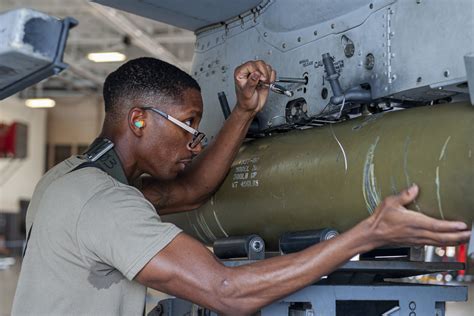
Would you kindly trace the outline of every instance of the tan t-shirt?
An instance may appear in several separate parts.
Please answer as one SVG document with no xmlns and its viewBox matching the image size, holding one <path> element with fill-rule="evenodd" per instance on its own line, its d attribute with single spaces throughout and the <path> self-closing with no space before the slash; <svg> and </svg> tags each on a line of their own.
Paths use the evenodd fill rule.
<svg viewBox="0 0 474 316">
<path fill-rule="evenodd" d="M 34 223 L 23 262 L 13 306 L 12 315 L 142 315 L 145 304 L 146 287 L 133 280 L 137 273 L 181 231 L 172 224 L 162 222 L 153 207 L 136 188 L 120 183 L 98 168 L 89 167 L 69 172 L 83 161 L 76 157 L 71 157 L 48 172 L 38 184 L 29 207 L 27 217 L 27 230 Z"/>
</svg>

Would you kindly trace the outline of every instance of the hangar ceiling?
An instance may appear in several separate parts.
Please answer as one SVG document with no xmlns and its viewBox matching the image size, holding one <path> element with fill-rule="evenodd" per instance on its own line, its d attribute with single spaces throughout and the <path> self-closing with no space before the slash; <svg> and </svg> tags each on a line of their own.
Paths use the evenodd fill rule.
<svg viewBox="0 0 474 316">
<path fill-rule="evenodd" d="M 101 93 L 101 86 L 107 74 L 117 68 L 120 63 L 96 63 L 87 59 L 87 54 L 93 52 L 117 51 L 126 55 L 128 60 L 142 56 L 154 56 L 170 62 L 187 71 L 191 68 L 191 61 L 194 47 L 195 37 L 192 32 L 97 4 L 84 0 L 1 0 L 0 5 L 0 12 L 6 11 L 17 8 L 31 8 L 59 18 L 72 17 L 79 21 L 79 25 L 70 31 L 64 61 L 71 66 L 59 75 L 46 80 L 24 92 L 28 96 L 36 96 L 39 90 L 43 97 L 63 96 L 79 94 Z"/>
</svg>

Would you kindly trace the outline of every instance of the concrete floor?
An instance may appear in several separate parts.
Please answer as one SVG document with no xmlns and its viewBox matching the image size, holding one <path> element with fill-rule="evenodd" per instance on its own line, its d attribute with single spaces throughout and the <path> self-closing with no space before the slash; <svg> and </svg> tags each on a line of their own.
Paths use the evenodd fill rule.
<svg viewBox="0 0 474 316">
<path fill-rule="evenodd" d="M 16 287 L 16 285 L 20 269 L 19 260 L 15 264 L 6 269 L 2 270 L 0 264 L 0 316 L 9 316 L 11 312 L 11 307 Z M 447 308 L 446 316 L 465 316 L 474 315 L 474 283 L 469 283 L 469 293 L 468 297 L 470 298 L 468 302 L 456 303 L 447 303 Z M 151 290 L 147 298 L 147 310 L 153 308 L 157 301 L 154 300 L 155 297 L 158 301 L 158 294 Z M 424 316 L 430 316 L 428 315 L 421 315 Z"/>
</svg>

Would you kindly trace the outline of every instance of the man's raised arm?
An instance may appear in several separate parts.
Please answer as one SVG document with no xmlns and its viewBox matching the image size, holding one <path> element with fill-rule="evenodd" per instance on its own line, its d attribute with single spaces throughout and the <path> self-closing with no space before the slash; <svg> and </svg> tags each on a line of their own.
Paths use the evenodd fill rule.
<svg viewBox="0 0 474 316">
<path fill-rule="evenodd" d="M 141 190 L 147 199 L 155 205 L 160 215 L 195 209 L 205 202 L 215 191 L 224 179 L 240 147 L 250 125 L 256 114 L 263 108 L 269 93 L 268 88 L 258 85 L 260 81 L 265 82 L 271 82 L 275 80 L 276 74 L 269 65 L 262 61 L 251 61 L 242 65 L 235 70 L 234 75 L 237 99 L 236 105 L 213 142 L 194 159 L 192 164 L 178 178 L 164 182 L 150 177 L 143 177 Z"/>
</svg>

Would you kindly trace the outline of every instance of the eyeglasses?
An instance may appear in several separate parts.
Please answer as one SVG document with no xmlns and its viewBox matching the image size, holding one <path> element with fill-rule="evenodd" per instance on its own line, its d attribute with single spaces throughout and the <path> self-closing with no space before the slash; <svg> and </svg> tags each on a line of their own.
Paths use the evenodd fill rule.
<svg viewBox="0 0 474 316">
<path fill-rule="evenodd" d="M 156 108 L 152 107 L 141 107 L 141 109 L 146 110 L 150 110 L 158 114 L 185 130 L 193 135 L 193 137 L 192 141 L 189 145 L 189 147 L 193 149 L 194 148 L 199 144 L 202 142 L 205 137 L 205 134 L 189 126 L 175 118 Z"/>
</svg>

